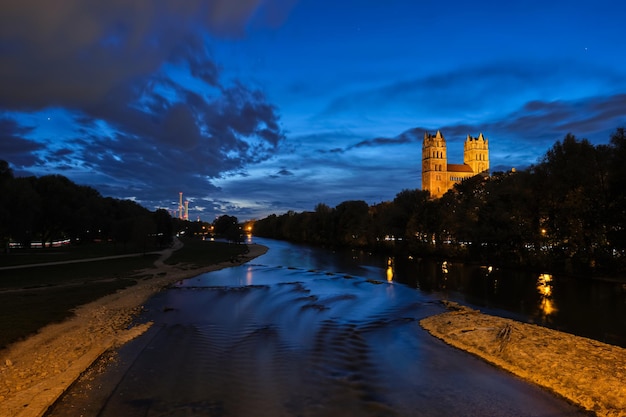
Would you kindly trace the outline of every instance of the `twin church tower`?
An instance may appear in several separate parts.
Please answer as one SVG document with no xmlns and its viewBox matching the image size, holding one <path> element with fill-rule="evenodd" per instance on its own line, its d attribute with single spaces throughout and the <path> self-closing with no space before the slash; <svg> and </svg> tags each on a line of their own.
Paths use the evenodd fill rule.
<svg viewBox="0 0 626 417">
<path fill-rule="evenodd" d="M 447 162 L 447 153 L 446 140 L 438 130 L 434 136 L 425 132 L 422 149 L 422 190 L 429 190 L 432 198 L 439 198 L 455 184 L 467 178 L 483 173 L 488 173 L 489 167 L 489 156 L 488 141 L 481 132 L 477 138 L 468 135 L 465 142 L 463 164 L 452 164 Z"/>
</svg>

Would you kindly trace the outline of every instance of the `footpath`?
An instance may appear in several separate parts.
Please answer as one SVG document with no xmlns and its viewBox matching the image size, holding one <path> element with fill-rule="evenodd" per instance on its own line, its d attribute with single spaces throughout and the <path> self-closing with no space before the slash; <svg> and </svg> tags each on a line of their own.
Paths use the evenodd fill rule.
<svg viewBox="0 0 626 417">
<path fill-rule="evenodd" d="M 164 263 L 173 251 L 182 247 L 182 243 L 177 240 L 173 247 L 161 252 L 154 268 L 141 272 L 142 277 L 149 273 L 151 277 L 139 280 L 137 284 L 77 308 L 73 317 L 63 322 L 46 326 L 36 334 L 5 349 L 0 352 L 0 417 L 41 417 L 78 377 L 108 350 L 121 346 L 149 329 L 152 323 L 136 324 L 132 322 L 142 310 L 142 306 L 151 296 L 172 283 L 204 273 L 236 265 L 229 261 L 206 267 L 191 269 L 178 268 Z M 267 248 L 260 245 L 248 245 L 250 252 L 240 257 L 241 264 L 265 253 Z"/>
</svg>

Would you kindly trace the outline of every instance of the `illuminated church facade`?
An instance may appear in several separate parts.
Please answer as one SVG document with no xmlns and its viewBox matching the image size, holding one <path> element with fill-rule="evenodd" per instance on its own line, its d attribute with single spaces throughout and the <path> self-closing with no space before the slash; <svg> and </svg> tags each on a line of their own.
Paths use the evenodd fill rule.
<svg viewBox="0 0 626 417">
<path fill-rule="evenodd" d="M 425 132 L 422 149 L 422 190 L 429 190 L 432 198 L 438 198 L 462 180 L 483 173 L 489 173 L 489 154 L 488 141 L 481 132 L 478 137 L 467 136 L 464 146 L 464 159 L 463 164 L 452 164 L 447 162 L 447 152 L 446 139 L 438 130 L 435 135 Z"/>
</svg>

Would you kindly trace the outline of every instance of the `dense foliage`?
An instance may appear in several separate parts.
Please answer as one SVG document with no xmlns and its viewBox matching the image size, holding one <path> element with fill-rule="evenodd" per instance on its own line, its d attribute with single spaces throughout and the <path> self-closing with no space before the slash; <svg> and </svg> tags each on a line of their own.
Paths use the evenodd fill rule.
<svg viewBox="0 0 626 417">
<path fill-rule="evenodd" d="M 426 190 L 402 190 L 393 201 L 369 206 L 363 201 L 346 201 L 333 208 L 319 203 L 313 212 L 289 212 L 279 216 L 273 215 L 257 221 L 254 226 L 254 235 L 331 246 L 354 246 L 377 250 L 403 250 L 417 256 L 444 255 L 494 263 L 581 272 L 622 273 L 626 271 L 626 131 L 620 127 L 612 136 L 608 145 L 593 145 L 586 139 L 578 140 L 572 134 L 559 141 L 536 164 L 525 170 L 493 173 L 490 177 L 476 176 L 458 184 L 439 199 L 432 199 Z"/>
<path fill-rule="evenodd" d="M 173 233 L 173 222 L 168 212 L 164 210 L 150 211 L 132 201 L 102 197 L 95 189 L 85 186 L 81 186 L 60 175 L 51 175 L 39 177 L 14 177 L 8 163 L 0 160 L 0 242 L 3 248 L 8 248 L 10 242 L 16 242 L 27 248 L 34 242 L 41 242 L 45 246 L 58 241 L 69 240 L 73 243 L 100 241 L 118 243 L 125 248 L 128 244 L 134 249 L 139 249 L 170 244 Z"/>
</svg>

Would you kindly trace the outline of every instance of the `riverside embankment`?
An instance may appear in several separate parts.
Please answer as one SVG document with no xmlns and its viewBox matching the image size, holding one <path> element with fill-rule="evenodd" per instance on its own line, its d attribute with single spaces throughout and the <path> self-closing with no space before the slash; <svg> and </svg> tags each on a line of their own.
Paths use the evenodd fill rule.
<svg viewBox="0 0 626 417">
<path fill-rule="evenodd" d="M 453 303 L 447 303 L 452 311 L 423 319 L 420 324 L 433 335 L 453 346 L 473 354 L 515 375 L 545 388 L 600 417 L 626 417 L 626 349 L 590 339 L 504 318 L 482 314 L 478 311 Z"/>
<path fill-rule="evenodd" d="M 164 251 L 154 267 L 141 273 L 142 279 L 135 285 L 78 308 L 73 317 L 60 323 L 48 325 L 35 334 L 0 351 L 0 416 L 34 417 L 42 415 L 47 409 L 76 379 L 84 371 L 107 350 L 121 345 L 143 333 L 152 323 L 133 325 L 133 320 L 142 309 L 143 304 L 153 295 L 173 283 L 206 272 L 217 270 L 248 261 L 266 252 L 268 248 L 258 245 L 249 245 L 249 252 L 234 263 L 230 261 L 199 268 L 187 266 L 168 265 L 163 262 L 177 247 Z"/>
</svg>

